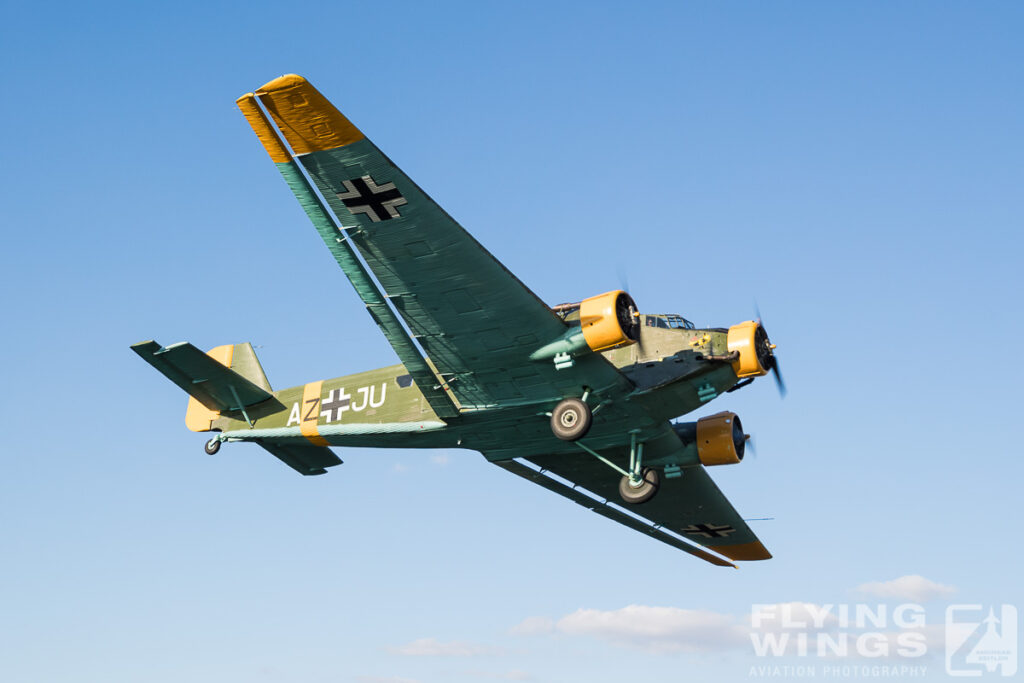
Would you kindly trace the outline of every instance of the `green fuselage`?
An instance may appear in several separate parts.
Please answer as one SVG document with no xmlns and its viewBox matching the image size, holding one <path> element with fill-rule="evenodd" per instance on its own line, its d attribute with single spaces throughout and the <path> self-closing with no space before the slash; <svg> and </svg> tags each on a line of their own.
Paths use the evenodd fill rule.
<svg viewBox="0 0 1024 683">
<path fill-rule="evenodd" d="M 221 415 L 211 426 L 229 440 L 306 443 L 314 423 L 317 435 L 332 446 L 416 448 L 467 448 L 483 452 L 491 460 L 576 450 L 575 445 L 553 438 L 546 415 L 562 397 L 463 411 L 456 417 L 443 420 L 436 415 L 402 364 L 322 381 L 319 399 L 311 398 L 303 385 L 273 392 L 284 409 L 264 415 L 250 410 L 251 426 L 239 415 Z M 634 431 L 642 442 L 664 421 L 693 411 L 735 385 L 738 378 L 729 362 L 703 360 L 707 357 L 727 355 L 727 334 L 725 329 L 690 329 L 659 327 L 657 316 L 642 316 L 640 342 L 601 353 L 636 386 L 615 410 L 602 415 L 602 396 L 594 393 L 588 399 L 594 410 L 594 423 L 586 439 L 591 448 L 599 449 L 621 443 L 624 434 Z M 457 399 L 457 381 L 449 387 Z"/>
</svg>

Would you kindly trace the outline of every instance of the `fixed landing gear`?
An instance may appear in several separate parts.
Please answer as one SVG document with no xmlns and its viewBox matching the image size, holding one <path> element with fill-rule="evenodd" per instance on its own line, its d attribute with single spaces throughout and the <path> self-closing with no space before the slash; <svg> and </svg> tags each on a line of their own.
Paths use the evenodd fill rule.
<svg viewBox="0 0 1024 683">
<path fill-rule="evenodd" d="M 221 443 L 220 439 L 216 438 L 213 438 L 205 443 L 204 448 L 205 452 L 209 455 L 213 455 L 217 453 L 220 449 Z"/>
<path fill-rule="evenodd" d="M 583 437 L 590 428 L 592 421 L 592 412 L 588 404 L 583 400 L 575 398 L 567 398 L 558 403 L 551 414 L 551 428 L 555 436 L 560 440 L 573 442 Z"/>
<path fill-rule="evenodd" d="M 657 470 L 650 468 L 643 468 L 641 477 L 635 480 L 631 475 L 624 475 L 621 479 L 619 485 L 619 493 L 624 502 L 631 504 L 641 504 L 651 499 L 657 493 L 660 482 L 660 477 Z"/>
<path fill-rule="evenodd" d="M 630 444 L 628 470 L 623 468 L 580 441 L 582 437 L 586 435 L 592 424 L 593 412 L 586 401 L 591 391 L 585 387 L 582 398 L 566 398 L 559 402 L 550 414 L 550 427 L 555 436 L 562 441 L 573 442 L 581 449 L 620 474 L 619 493 L 623 502 L 633 505 L 642 504 L 652 499 L 659 489 L 661 477 L 658 470 L 648 467 L 643 467 L 643 443 L 638 440 L 639 429 L 630 432 Z"/>
<path fill-rule="evenodd" d="M 643 443 L 637 440 L 639 429 L 630 433 L 630 444 L 628 469 L 625 469 L 580 441 L 574 441 L 578 447 L 615 471 L 622 475 L 619 484 L 619 493 L 623 502 L 632 505 L 642 504 L 652 499 L 659 489 L 661 476 L 657 469 L 643 466 Z M 559 415 L 557 407 L 552 416 L 552 428 L 555 429 L 555 415 Z M 564 402 L 576 399 L 568 399 Z"/>
</svg>

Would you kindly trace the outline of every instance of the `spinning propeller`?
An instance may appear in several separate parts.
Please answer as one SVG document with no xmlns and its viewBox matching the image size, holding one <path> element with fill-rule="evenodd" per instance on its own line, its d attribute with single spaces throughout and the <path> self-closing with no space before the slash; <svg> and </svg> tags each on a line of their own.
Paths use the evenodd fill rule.
<svg viewBox="0 0 1024 683">
<path fill-rule="evenodd" d="M 763 340 L 763 346 L 757 350 L 763 366 L 773 374 L 780 397 L 784 398 L 787 392 L 786 387 L 781 375 L 778 358 L 775 352 L 775 345 L 770 343 L 766 332 L 764 332 Z M 756 320 L 761 327 L 761 331 L 765 331 L 762 317 L 759 308 L 755 302 Z"/>
<path fill-rule="evenodd" d="M 643 336 L 639 328 L 639 312 L 634 303 L 629 313 L 632 317 L 635 333 L 635 337 L 631 337 L 636 341 L 638 352 L 641 358 L 646 355 L 643 344 Z M 617 268 L 617 272 L 620 286 L 620 289 L 629 294 L 630 290 L 628 273 L 623 265 L 619 264 Z M 631 302 L 633 297 L 630 297 Z"/>
</svg>

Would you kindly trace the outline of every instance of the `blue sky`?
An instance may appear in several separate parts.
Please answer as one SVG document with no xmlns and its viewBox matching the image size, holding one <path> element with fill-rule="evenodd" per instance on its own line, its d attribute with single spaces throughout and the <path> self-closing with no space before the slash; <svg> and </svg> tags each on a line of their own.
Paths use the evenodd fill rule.
<svg viewBox="0 0 1024 683">
<path fill-rule="evenodd" d="M 751 680 L 751 666 L 797 661 L 755 657 L 744 629 L 754 604 L 923 604 L 937 629 L 950 602 L 1024 606 L 1019 570 L 1020 382 L 1024 136 L 1024 8 L 1009 2 L 544 3 L 187 3 L 5 5 L 0 13 L 3 236 L 4 474 L 0 479 L 0 678 L 6 681 L 475 681 Z M 144 338 L 209 346 L 252 340 L 276 388 L 396 362 L 234 105 L 234 98 L 288 71 L 305 75 L 508 267 L 549 303 L 575 300 L 616 287 L 623 272 L 642 310 L 681 313 L 699 324 L 726 326 L 752 316 L 756 299 L 779 350 L 790 394 L 781 402 L 768 381 L 719 400 L 706 411 L 734 409 L 755 437 L 759 457 L 711 473 L 744 516 L 775 518 L 753 524 L 776 559 L 728 571 L 705 565 L 512 477 L 471 452 L 340 450 L 345 464 L 321 478 L 302 478 L 252 445 L 227 446 L 213 459 L 183 424 L 185 397 L 127 349 Z M 940 648 L 930 639 L 924 680 L 946 680 Z"/>
</svg>

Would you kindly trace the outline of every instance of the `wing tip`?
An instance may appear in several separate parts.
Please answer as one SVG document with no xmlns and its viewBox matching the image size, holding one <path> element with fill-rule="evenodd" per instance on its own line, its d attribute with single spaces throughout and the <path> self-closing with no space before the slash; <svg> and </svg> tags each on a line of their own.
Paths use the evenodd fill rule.
<svg viewBox="0 0 1024 683">
<path fill-rule="evenodd" d="M 256 94 L 249 92 L 236 99 L 236 105 L 242 113 L 267 153 L 275 163 L 286 163 L 291 161 L 291 155 L 258 105 L 256 99 Z"/>
<path fill-rule="evenodd" d="M 711 547 L 715 552 L 736 561 L 754 561 L 767 560 L 772 558 L 771 553 L 765 548 L 761 542 L 756 540 L 752 542 L 727 546 L 719 546 Z"/>
<path fill-rule="evenodd" d="M 302 76 L 295 74 L 284 74 L 268 82 L 255 91 L 255 95 L 262 95 L 280 91 L 308 84 L 308 81 Z"/>
<path fill-rule="evenodd" d="M 362 132 L 343 115 L 331 102 L 303 77 L 295 74 L 286 74 L 270 81 L 256 90 L 254 94 L 268 111 L 296 156 L 342 147 L 364 139 Z"/>
</svg>

